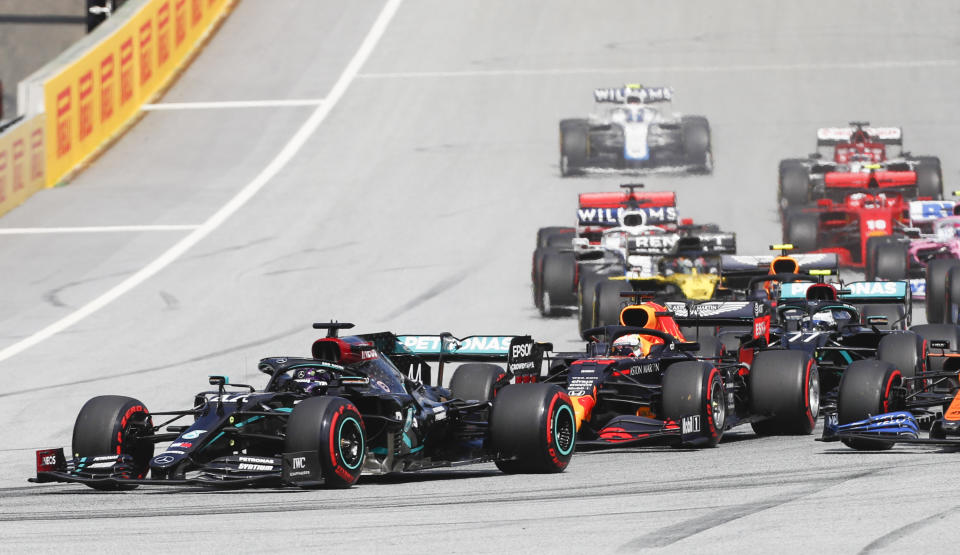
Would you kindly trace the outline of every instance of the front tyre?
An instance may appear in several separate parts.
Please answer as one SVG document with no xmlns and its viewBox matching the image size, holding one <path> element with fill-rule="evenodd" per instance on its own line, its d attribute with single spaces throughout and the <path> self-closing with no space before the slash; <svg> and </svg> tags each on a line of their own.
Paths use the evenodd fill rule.
<svg viewBox="0 0 960 555">
<path fill-rule="evenodd" d="M 891 401 L 891 391 L 902 382 L 902 373 L 888 362 L 875 360 L 856 360 L 844 372 L 840 383 L 838 399 L 838 424 L 844 425 L 898 409 Z M 842 442 L 853 449 L 862 450 L 886 450 L 894 446 L 892 442 L 884 440 L 843 438 Z"/>
<path fill-rule="evenodd" d="M 685 361 L 675 363 L 668 367 L 663 377 L 662 388 L 663 418 L 676 421 L 681 427 L 683 418 L 696 418 L 699 425 L 699 436 L 692 440 L 688 440 L 682 446 L 703 447 L 715 447 L 722 437 L 726 422 L 726 405 L 720 373 L 713 363 L 702 361 Z"/>
<path fill-rule="evenodd" d="M 567 394 L 555 384 L 540 383 L 509 386 L 500 390 L 493 404 L 490 422 L 490 435 L 491 443 L 498 456 L 497 467 L 505 473 L 551 473 L 562 472 L 567 466 L 575 448 L 576 434 L 576 424 L 572 404 Z"/>
<path fill-rule="evenodd" d="M 356 483 L 360 476 L 366 452 L 365 429 L 362 417 L 356 407 L 349 401 L 341 397 L 311 397 L 300 402 L 292 412 L 287 424 L 284 450 L 288 453 L 309 451 L 318 452 L 325 488 L 346 488 Z"/>
<path fill-rule="evenodd" d="M 133 469 L 130 478 L 145 478 L 154 449 L 154 443 L 139 438 L 152 434 L 152 422 L 149 412 L 143 403 L 136 399 L 128 397 L 108 395 L 95 397 L 84 404 L 75 421 L 72 439 L 73 454 L 75 458 L 91 457 L 111 455 L 130 455 L 133 460 Z M 99 490 L 128 490 L 136 488 L 136 485 L 116 485 L 86 484 L 91 488 Z"/>
</svg>

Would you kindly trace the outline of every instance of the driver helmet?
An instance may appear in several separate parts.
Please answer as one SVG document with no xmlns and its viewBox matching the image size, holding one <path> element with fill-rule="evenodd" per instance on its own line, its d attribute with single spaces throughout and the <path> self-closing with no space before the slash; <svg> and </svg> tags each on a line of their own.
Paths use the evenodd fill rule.
<svg viewBox="0 0 960 555">
<path fill-rule="evenodd" d="M 612 351 L 614 355 L 624 356 L 645 357 L 649 355 L 653 346 L 662 343 L 661 339 L 655 337 L 638 334 L 629 334 L 617 338 L 613 343 L 613 347 Z"/>
<path fill-rule="evenodd" d="M 833 308 L 817 311 L 812 317 L 811 320 L 812 327 L 818 329 L 836 329 L 841 324 L 847 323 L 852 317 L 850 313 L 844 310 Z"/>
<path fill-rule="evenodd" d="M 317 392 L 322 388 L 326 388 L 334 376 L 326 369 L 313 367 L 298 370 L 294 373 L 293 380 L 301 386 L 306 392 L 311 393 Z"/>
</svg>

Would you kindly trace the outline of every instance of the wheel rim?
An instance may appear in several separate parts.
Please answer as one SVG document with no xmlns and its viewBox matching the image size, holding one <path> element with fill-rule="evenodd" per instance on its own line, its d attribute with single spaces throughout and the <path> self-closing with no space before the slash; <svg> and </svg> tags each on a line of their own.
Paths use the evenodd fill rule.
<svg viewBox="0 0 960 555">
<path fill-rule="evenodd" d="M 339 429 L 339 442 L 338 446 L 340 458 L 344 466 L 350 470 L 354 470 L 360 466 L 364 455 L 364 442 L 362 429 L 358 421 L 352 417 L 347 417 L 341 423 Z"/>
<path fill-rule="evenodd" d="M 573 450 L 575 442 L 575 425 L 573 413 L 568 405 L 562 404 L 555 414 L 553 423 L 554 435 L 554 439 L 558 452 L 563 456 L 569 455 Z"/>
<path fill-rule="evenodd" d="M 811 368 L 808 383 L 808 399 L 811 415 L 814 420 L 815 421 L 819 414 L 820 398 L 820 391 L 819 376 L 818 372 L 815 368 Z"/>
<path fill-rule="evenodd" d="M 718 433 L 723 429 L 725 422 L 725 414 L 726 410 L 722 387 L 719 382 L 714 382 L 711 392 L 711 411 L 715 427 Z"/>
</svg>

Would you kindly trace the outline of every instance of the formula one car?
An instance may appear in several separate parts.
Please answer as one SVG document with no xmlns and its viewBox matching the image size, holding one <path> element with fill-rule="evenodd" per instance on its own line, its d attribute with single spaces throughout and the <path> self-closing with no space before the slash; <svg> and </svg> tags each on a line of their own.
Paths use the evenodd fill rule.
<svg viewBox="0 0 960 555">
<path fill-rule="evenodd" d="M 928 323 L 960 323 L 960 269 L 952 270 L 960 267 L 960 215 L 960 206 L 954 201 L 940 200 L 936 201 L 914 201 L 909 204 L 910 227 L 897 234 L 873 236 L 868 239 L 866 272 L 868 279 L 909 280 L 914 300 L 925 300 Z"/>
<path fill-rule="evenodd" d="M 851 364 L 841 383 L 837 411 L 826 415 L 822 441 L 841 441 L 849 447 L 859 450 L 886 450 L 899 443 L 960 446 L 960 382 L 957 377 L 960 366 L 960 355 L 957 351 L 960 331 L 956 326 L 940 325 L 940 333 L 950 339 L 929 340 L 926 371 L 915 374 L 904 372 L 897 366 L 884 361 L 859 361 Z M 929 428 L 927 439 L 920 437 L 921 428 Z"/>
<path fill-rule="evenodd" d="M 536 248 L 534 252 L 531 276 L 533 284 L 534 304 L 546 316 L 566 313 L 576 308 L 575 290 L 578 279 L 578 259 L 592 256 L 590 251 L 603 252 L 602 239 L 604 231 L 621 225 L 625 222 L 631 225 L 655 226 L 671 232 L 678 229 L 678 218 L 675 193 L 637 191 L 643 184 L 626 184 L 621 186 L 626 192 L 581 193 L 578 198 L 577 224 L 575 228 L 557 226 L 538 229 Z"/>
<path fill-rule="evenodd" d="M 930 156 L 916 156 L 903 152 L 889 152 L 888 147 L 902 148 L 903 134 L 899 127 L 870 127 L 868 122 L 850 122 L 849 127 L 817 129 L 817 152 L 804 159 L 788 159 L 780 161 L 778 198 L 782 212 L 826 198 L 840 204 L 847 193 L 875 189 L 879 192 L 896 191 L 913 199 L 942 199 L 942 174 L 939 158 Z"/>
<path fill-rule="evenodd" d="M 909 288 L 905 282 L 854 282 L 838 286 L 825 282 L 809 283 L 810 276 L 783 274 L 775 274 L 761 278 L 780 282 L 776 305 L 769 320 L 756 322 L 752 337 L 747 334 L 744 322 L 725 315 L 732 305 L 728 303 L 705 303 L 688 308 L 685 314 L 682 307 L 667 306 L 677 314 L 676 321 L 681 325 L 698 327 L 711 326 L 702 332 L 719 335 L 729 352 L 736 351 L 736 360 L 748 364 L 759 354 L 781 351 L 805 352 L 814 360 L 819 382 L 820 404 L 829 411 L 835 410 L 848 372 L 856 365 L 880 363 L 892 365 L 903 376 L 919 376 L 930 369 L 927 359 L 928 348 L 933 342 L 946 340 L 957 345 L 957 329 L 953 326 L 930 324 L 909 326 Z M 688 316 L 693 310 L 710 312 L 710 318 Z M 768 331 L 761 340 L 758 330 Z M 736 341 L 729 341 L 731 334 Z"/>
<path fill-rule="evenodd" d="M 667 167 L 699 173 L 711 173 L 713 168 L 713 160 L 710 128 L 706 117 L 666 113 L 652 104 L 669 102 L 674 98 L 672 89 L 665 87 L 644 87 L 637 85 L 629 84 L 621 88 L 600 88 L 594 90 L 594 100 L 599 105 L 611 105 L 584 119 L 565 119 L 560 121 L 560 171 L 563 176 L 576 175 L 590 169 L 635 170 Z"/>
<path fill-rule="evenodd" d="M 588 342 L 583 353 L 555 353 L 547 383 L 564 383 L 573 402 L 580 446 L 619 446 L 647 442 L 669 443 L 693 447 L 715 447 L 725 430 L 748 422 L 770 434 L 810 434 L 817 416 L 817 393 L 812 361 L 806 352 L 760 353 L 751 365 L 723 359 L 722 347 L 716 338 L 704 336 L 696 342 L 687 341 L 670 311 L 655 303 L 647 302 L 640 305 L 630 305 L 621 312 L 620 325 L 585 330 L 582 335 Z M 751 322 L 767 308 L 762 303 L 742 302 L 740 308 L 746 322 Z"/>
<path fill-rule="evenodd" d="M 197 394 L 190 409 L 152 413 L 137 399 L 113 395 L 93 398 L 83 406 L 74 426 L 72 457 L 66 460 L 63 448 L 37 451 L 37 482 L 78 482 L 100 490 L 127 490 L 142 484 L 235 487 L 254 485 L 317 487 L 350 487 L 363 472 L 378 474 L 492 461 L 504 472 L 560 472 L 567 466 L 575 445 L 573 408 L 566 393 L 552 384 L 506 385 L 514 375 L 523 382 L 539 373 L 544 345 L 526 336 L 475 336 L 457 339 L 448 334 L 425 336 L 397 336 L 388 332 L 339 338 L 337 331 L 354 327 L 348 323 L 313 324 L 328 334 L 313 343 L 312 358 L 272 357 L 260 360 L 259 369 L 270 377 L 263 391 L 244 384 L 229 384 L 225 376 L 212 376 L 209 383 L 218 389 Z M 427 385 L 409 376 L 431 376 L 429 361 L 438 361 L 441 381 L 444 362 L 488 361 L 460 366 L 452 376 L 449 389 Z M 157 455 L 155 444 L 172 442 Z M 186 417 L 184 425 L 171 425 Z"/>
</svg>

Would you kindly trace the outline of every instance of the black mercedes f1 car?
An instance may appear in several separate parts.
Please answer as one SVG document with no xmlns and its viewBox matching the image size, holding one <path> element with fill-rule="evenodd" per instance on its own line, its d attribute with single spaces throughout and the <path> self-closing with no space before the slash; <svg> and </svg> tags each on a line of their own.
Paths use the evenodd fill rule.
<svg viewBox="0 0 960 555">
<path fill-rule="evenodd" d="M 339 338 L 338 331 L 354 327 L 348 323 L 313 324 L 328 334 L 313 343 L 311 358 L 273 357 L 260 360 L 259 369 L 270 377 L 263 391 L 244 384 L 230 384 L 225 376 L 211 376 L 209 382 L 217 389 L 198 393 L 190 409 L 150 413 L 141 401 L 123 396 L 96 396 L 83 406 L 74 425 L 71 458 L 65 457 L 63 448 L 37 451 L 37 482 L 78 482 L 98 490 L 126 490 L 145 484 L 235 487 L 250 486 L 350 487 L 363 472 L 378 474 L 492 461 L 505 473 L 564 471 L 575 448 L 575 416 L 569 397 L 559 386 L 547 384 L 508 385 L 515 376 L 520 383 L 539 373 L 544 350 L 552 348 L 524 336 L 474 336 L 458 339 L 449 334 L 400 336 L 387 332 Z M 449 389 L 428 385 L 431 375 L 430 362 L 437 362 L 441 382 L 444 363 L 465 362 L 452 375 Z M 158 454 L 155 446 L 169 442 Z"/>
</svg>

